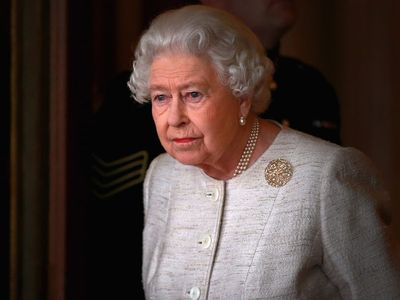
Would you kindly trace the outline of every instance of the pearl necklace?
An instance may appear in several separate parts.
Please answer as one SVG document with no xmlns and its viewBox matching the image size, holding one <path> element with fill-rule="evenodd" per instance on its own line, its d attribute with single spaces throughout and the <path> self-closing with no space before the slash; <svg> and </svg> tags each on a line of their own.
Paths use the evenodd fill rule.
<svg viewBox="0 0 400 300">
<path fill-rule="evenodd" d="M 257 118 L 256 118 L 251 130 L 249 138 L 239 161 L 234 172 L 233 177 L 235 177 L 240 174 L 247 169 L 249 162 L 255 148 L 259 133 L 259 122 Z"/>
</svg>

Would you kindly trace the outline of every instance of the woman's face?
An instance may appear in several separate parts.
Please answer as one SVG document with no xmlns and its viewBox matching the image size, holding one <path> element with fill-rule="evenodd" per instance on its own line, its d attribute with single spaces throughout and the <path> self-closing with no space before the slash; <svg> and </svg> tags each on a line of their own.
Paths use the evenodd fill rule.
<svg viewBox="0 0 400 300">
<path fill-rule="evenodd" d="M 195 56 L 182 54 L 162 54 L 153 61 L 150 71 L 149 84 L 152 107 L 152 113 L 160 141 L 167 152 L 181 163 L 198 166 L 214 165 L 224 159 L 229 159 L 229 150 L 234 143 L 235 135 L 240 125 L 238 121 L 241 114 L 241 101 L 234 97 L 230 89 L 222 85 L 211 63 L 206 59 Z"/>
</svg>

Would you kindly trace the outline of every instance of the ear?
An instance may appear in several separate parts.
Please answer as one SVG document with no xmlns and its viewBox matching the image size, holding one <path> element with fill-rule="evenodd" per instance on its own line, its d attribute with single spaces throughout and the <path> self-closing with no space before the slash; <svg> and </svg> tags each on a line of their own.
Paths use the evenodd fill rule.
<svg viewBox="0 0 400 300">
<path fill-rule="evenodd" d="M 242 96 L 239 98 L 240 104 L 240 110 L 241 116 L 243 116 L 247 117 L 250 111 L 252 102 L 250 96 Z"/>
</svg>

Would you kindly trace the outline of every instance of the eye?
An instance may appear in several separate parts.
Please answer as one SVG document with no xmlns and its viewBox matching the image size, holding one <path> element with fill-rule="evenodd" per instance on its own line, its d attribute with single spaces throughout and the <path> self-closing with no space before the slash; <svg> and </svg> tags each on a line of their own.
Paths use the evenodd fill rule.
<svg viewBox="0 0 400 300">
<path fill-rule="evenodd" d="M 194 102 L 200 101 L 203 97 L 202 93 L 201 93 L 197 91 L 191 91 L 185 94 L 185 100 L 191 101 Z"/>
<path fill-rule="evenodd" d="M 202 95 L 198 92 L 195 91 L 191 92 L 190 91 L 190 95 L 192 98 L 196 98 L 201 96 Z"/>
<path fill-rule="evenodd" d="M 153 102 L 163 103 L 164 102 L 167 100 L 167 96 L 163 94 L 157 94 L 152 97 Z"/>
</svg>

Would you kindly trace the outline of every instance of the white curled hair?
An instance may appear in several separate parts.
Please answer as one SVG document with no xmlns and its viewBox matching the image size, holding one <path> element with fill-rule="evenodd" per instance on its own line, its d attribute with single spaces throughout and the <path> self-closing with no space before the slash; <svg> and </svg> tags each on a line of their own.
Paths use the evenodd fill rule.
<svg viewBox="0 0 400 300">
<path fill-rule="evenodd" d="M 273 69 L 272 63 L 268 58 L 259 40 L 251 30 L 235 17 L 223 11 L 203 5 L 190 5 L 182 8 L 165 12 L 154 19 L 148 29 L 143 33 L 135 52 L 135 59 L 133 63 L 133 70 L 128 85 L 135 100 L 140 103 L 150 102 L 148 83 L 151 65 L 155 57 L 164 53 L 183 53 L 207 58 L 211 61 L 222 83 L 230 88 L 235 97 L 248 96 L 252 97 L 252 111 L 259 113 L 264 112 L 270 101 L 269 81 L 272 77 Z"/>
</svg>

